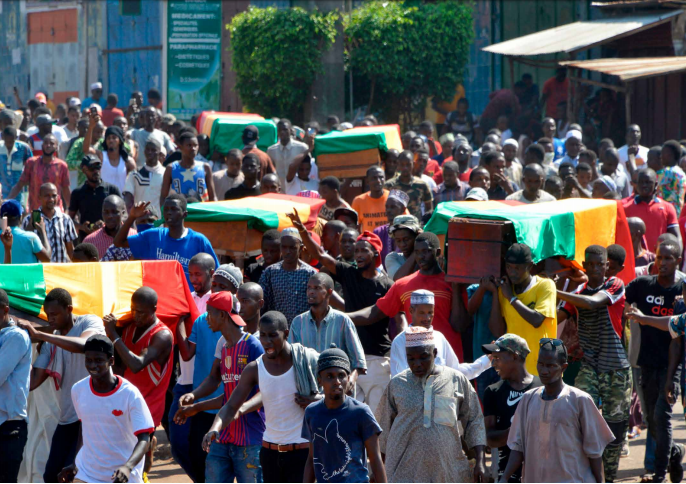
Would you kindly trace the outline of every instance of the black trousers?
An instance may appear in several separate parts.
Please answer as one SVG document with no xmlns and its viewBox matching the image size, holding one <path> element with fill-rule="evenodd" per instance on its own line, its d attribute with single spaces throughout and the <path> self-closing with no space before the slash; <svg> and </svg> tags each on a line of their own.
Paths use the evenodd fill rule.
<svg viewBox="0 0 686 484">
<path fill-rule="evenodd" d="M 281 452 L 263 447 L 262 446 L 260 454 L 260 463 L 262 470 L 264 483 L 276 483 L 280 482 L 293 483 L 298 483 L 303 482 L 304 469 L 309 453 L 309 449 L 302 449 L 286 452 Z"/>
<path fill-rule="evenodd" d="M 213 422 L 216 415 L 206 412 L 200 412 L 192 417 L 189 436 L 189 450 L 192 468 L 192 477 L 196 483 L 205 483 L 205 462 L 207 454 L 202 448 L 202 441 L 205 435 L 209 430 Z"/>
<path fill-rule="evenodd" d="M 77 446 L 82 422 L 78 421 L 70 424 L 61 424 L 57 426 L 51 442 L 51 446 L 49 455 L 43 477 L 45 483 L 53 483 L 58 482 L 58 474 L 66 467 L 74 463 L 77 452 Z"/>
<path fill-rule="evenodd" d="M 16 483 L 18 478 L 19 469 L 23 459 L 23 454 L 27 439 L 27 422 L 24 420 L 7 421 L 0 425 L 0 482 L 5 482 Z"/>
</svg>

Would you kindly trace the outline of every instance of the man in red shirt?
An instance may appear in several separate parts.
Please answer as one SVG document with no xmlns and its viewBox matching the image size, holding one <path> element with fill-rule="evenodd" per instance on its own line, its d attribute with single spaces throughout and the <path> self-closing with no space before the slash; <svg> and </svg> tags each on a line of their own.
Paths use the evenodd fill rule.
<svg viewBox="0 0 686 484">
<path fill-rule="evenodd" d="M 155 427 L 159 426 L 164 415 L 166 391 L 173 371 L 173 336 L 168 327 L 157 318 L 156 314 L 158 298 L 157 293 L 151 288 L 144 286 L 136 290 L 131 297 L 131 314 L 134 320 L 125 327 L 117 327 L 117 318 L 113 313 L 103 317 L 106 334 L 110 338 L 122 364 L 116 372 L 139 389 L 150 411 Z M 156 442 L 153 436 L 152 443 L 147 452 L 144 472 L 149 472 L 152 462 L 152 456 Z"/>
<path fill-rule="evenodd" d="M 386 295 L 377 300 L 376 304 L 367 308 L 347 314 L 357 326 L 363 326 L 370 325 L 386 317 L 393 317 L 397 315 L 396 319 L 398 334 L 406 329 L 408 320 L 411 324 L 410 303 L 410 296 L 414 290 L 426 289 L 434 293 L 435 299 L 435 314 L 433 322 L 433 327 L 444 335 L 462 362 L 463 356 L 462 345 L 460 332 L 466 330 L 469 319 L 464 303 L 456 284 L 451 284 L 445 281 L 445 275 L 438 263 L 438 257 L 441 252 L 439 239 L 434 233 L 426 232 L 419 235 L 415 240 L 414 252 L 419 271 L 397 280 L 390 288 Z"/>
<path fill-rule="evenodd" d="M 426 144 L 430 154 L 431 159 L 432 158 L 442 153 L 442 146 L 434 140 L 433 135 L 434 127 L 431 121 L 425 120 L 419 126 L 419 134 L 425 136 L 427 140 Z"/>
<path fill-rule="evenodd" d="M 519 96 L 527 89 L 522 81 L 518 81 L 512 89 L 503 89 L 493 92 L 489 95 L 490 99 L 489 103 L 483 110 L 479 123 L 481 130 L 484 134 L 494 127 L 499 116 L 504 115 L 514 119 L 520 114 L 521 109 L 519 103 Z"/>
<path fill-rule="evenodd" d="M 566 77 L 567 71 L 565 67 L 559 67 L 556 72 L 556 76 L 549 79 L 544 83 L 541 99 L 541 105 L 545 105 L 546 111 L 546 116 L 554 118 L 557 113 L 557 106 L 561 103 L 566 102 L 568 98 L 568 93 L 569 79 Z"/>
<path fill-rule="evenodd" d="M 40 187 L 45 183 L 52 183 L 57 187 L 61 195 L 58 199 L 58 206 L 63 209 L 69 206 L 71 193 L 68 167 L 66 162 L 57 158 L 58 141 L 52 133 L 47 133 L 43 139 L 42 154 L 28 159 L 18 182 L 11 190 L 8 199 L 14 199 L 25 186 L 29 185 L 28 210 L 36 210 L 41 206 L 40 195 Z"/>
<path fill-rule="evenodd" d="M 107 106 L 102 110 L 101 119 L 103 123 L 106 127 L 112 126 L 114 121 L 117 117 L 123 117 L 124 115 L 123 111 L 117 107 L 118 100 L 118 96 L 113 93 L 107 96 Z"/>
<path fill-rule="evenodd" d="M 672 204 L 666 202 L 656 196 L 657 184 L 657 175 L 652 169 L 647 168 L 639 172 L 636 187 L 638 195 L 627 200 L 623 206 L 627 217 L 639 217 L 646 225 L 645 237 L 649 251 L 655 252 L 659 236 L 666 232 L 672 233 L 681 243 L 681 239 L 676 212 Z"/>
</svg>

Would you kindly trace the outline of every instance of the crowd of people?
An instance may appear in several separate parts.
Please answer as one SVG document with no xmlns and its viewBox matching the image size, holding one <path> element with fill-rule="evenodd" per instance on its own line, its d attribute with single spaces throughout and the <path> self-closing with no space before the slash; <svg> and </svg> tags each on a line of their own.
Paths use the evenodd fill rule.
<svg viewBox="0 0 686 484">
<path fill-rule="evenodd" d="M 624 146 L 588 135 L 590 128 L 566 121 L 566 76 L 562 69 L 541 90 L 526 76 L 511 89 L 498 90 L 480 117 L 472 114 L 465 98 L 438 128 L 428 121 L 402 135 L 402 149 L 382 152 L 382 163 L 368 167 L 362 195 L 351 197 L 350 181 L 320 176 L 313 154 L 317 134 L 353 127 L 331 115 L 324 127 L 312 121 L 304 129 L 277 118 L 278 141 L 265 152 L 258 148 L 259 128 L 250 124 L 242 133 L 243 148 L 210 152 L 210 140 L 189 124 L 162 112 L 160 92 L 134 93 L 125 112 L 117 108 L 117 95 L 103 96 L 101 83 L 92 84 L 90 98 L 51 107 L 42 92 L 18 110 L 0 110 L 1 256 L 5 264 L 175 260 L 181 264 L 200 316 L 190 326 L 180 321 L 173 333 L 156 315 L 159 294 L 144 285 L 131 295 L 131 324 L 122 327 L 113 314 L 75 315 L 72 295 L 62 287 L 50 290 L 42 303 L 48 325 L 38 324 L 11 308 L 8 293 L 0 288 L 0 480 L 16 483 L 25 453 L 29 448 L 29 396 L 50 378 L 55 387 L 56 426 L 42 473 L 45 482 L 146 482 L 153 460 L 158 426 L 166 431 L 174 460 L 194 482 L 608 482 L 616 480 L 621 456 L 628 454 L 628 441 L 647 429 L 644 482 L 681 482 L 685 448 L 672 440 L 672 408 L 680 392 L 686 312 L 683 258 L 686 149 L 675 139 L 650 148 L 642 146 L 640 126 L 629 125 Z M 526 245 L 515 243 L 506 250 L 503 277 L 487 274 L 472 286 L 447 281 L 443 244 L 423 228 L 440 202 L 497 200 L 512 204 L 544 203 L 567 198 L 615 199 L 628 218 L 632 246 L 586 246 L 583 268 L 549 272 Z M 268 192 L 323 199 L 315 226 L 308 229 L 296 209 L 288 214 L 292 227 L 263 233 L 260 256 L 243 265 L 217 255 L 208 238 L 185 225 L 189 204 L 254 197 Z M 619 278 L 628 250 L 633 250 L 637 276 L 626 284 Z M 375 116 L 367 116 L 356 125 L 377 125 Z"/>
</svg>

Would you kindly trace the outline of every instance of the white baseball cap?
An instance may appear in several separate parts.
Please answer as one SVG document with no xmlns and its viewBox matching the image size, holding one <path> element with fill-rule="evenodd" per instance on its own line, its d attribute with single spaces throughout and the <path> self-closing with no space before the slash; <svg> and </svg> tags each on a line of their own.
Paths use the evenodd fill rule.
<svg viewBox="0 0 686 484">
<path fill-rule="evenodd" d="M 69 106 L 72 107 L 80 106 L 82 104 L 80 99 L 77 97 L 72 97 L 69 101 Z"/>
<path fill-rule="evenodd" d="M 91 84 L 90 88 L 91 92 L 93 90 L 99 89 L 102 90 L 103 87 L 101 82 L 94 82 L 96 83 Z"/>
</svg>

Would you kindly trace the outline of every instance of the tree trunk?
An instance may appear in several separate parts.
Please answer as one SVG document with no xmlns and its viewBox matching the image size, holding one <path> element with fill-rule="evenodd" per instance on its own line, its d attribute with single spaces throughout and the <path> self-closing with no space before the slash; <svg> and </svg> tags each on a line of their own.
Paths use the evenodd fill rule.
<svg viewBox="0 0 686 484">
<path fill-rule="evenodd" d="M 376 77 L 373 77 L 371 82 L 370 95 L 368 105 L 366 109 L 365 115 L 369 115 L 371 112 L 375 89 L 375 85 Z M 353 121 L 355 120 L 350 120 Z"/>
</svg>

